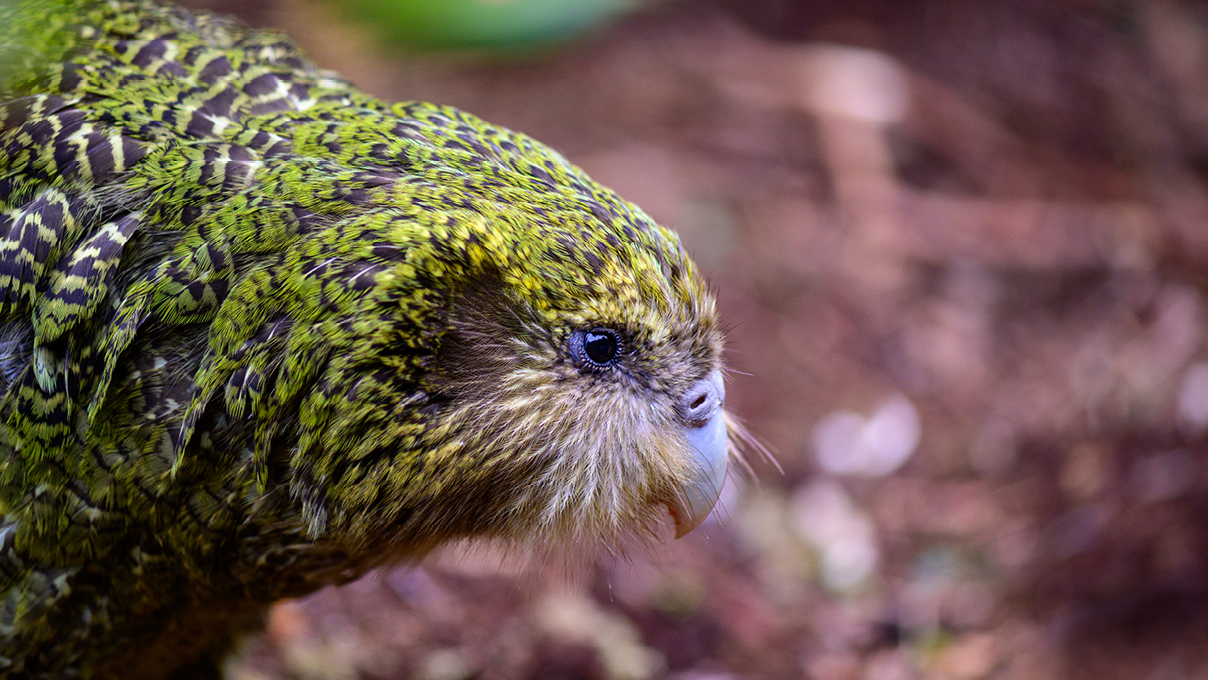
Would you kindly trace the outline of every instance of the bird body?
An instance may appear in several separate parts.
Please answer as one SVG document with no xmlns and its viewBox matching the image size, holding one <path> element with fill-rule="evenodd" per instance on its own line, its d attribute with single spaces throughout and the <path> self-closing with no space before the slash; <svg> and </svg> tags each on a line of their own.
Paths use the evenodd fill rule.
<svg viewBox="0 0 1208 680">
<path fill-rule="evenodd" d="M 272 601 L 357 577 L 370 568 L 417 559 L 437 545 L 465 537 L 550 542 L 611 541 L 648 530 L 669 507 L 682 533 L 697 525 L 715 502 L 729 451 L 722 411 L 721 338 L 712 297 L 675 236 L 542 144 L 447 106 L 379 101 L 307 61 L 285 38 L 208 15 L 136 0 L 64 1 L 0 5 L 0 677 L 212 677 L 224 650 Z"/>
</svg>

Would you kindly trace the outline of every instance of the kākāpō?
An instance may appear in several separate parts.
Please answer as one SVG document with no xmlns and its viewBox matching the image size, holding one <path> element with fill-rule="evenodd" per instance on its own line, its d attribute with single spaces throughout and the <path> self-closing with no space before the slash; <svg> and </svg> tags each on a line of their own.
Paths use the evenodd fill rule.
<svg viewBox="0 0 1208 680">
<path fill-rule="evenodd" d="M 698 525 L 717 499 L 731 449 L 723 404 L 722 338 L 713 297 L 676 236 L 545 146 L 456 109 L 420 102 L 386 103 L 315 67 L 284 37 L 214 16 L 137 0 L 19 0 L 0 9 L 0 676 L 144 679 L 215 675 L 222 654 L 271 602 L 355 577 L 374 567 L 414 560 L 442 542 L 473 538 L 561 543 L 612 541 L 655 527 L 669 507 L 681 534 Z"/>
</svg>

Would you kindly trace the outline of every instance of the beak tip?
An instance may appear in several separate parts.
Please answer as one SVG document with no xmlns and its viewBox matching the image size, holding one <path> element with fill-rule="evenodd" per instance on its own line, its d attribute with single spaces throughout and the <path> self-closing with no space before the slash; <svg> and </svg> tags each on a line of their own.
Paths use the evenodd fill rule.
<svg viewBox="0 0 1208 680">
<path fill-rule="evenodd" d="M 673 504 L 669 508 L 675 527 L 675 539 L 678 540 L 690 533 L 701 524 L 708 513 L 703 516 L 696 518 L 688 518 L 683 515 L 682 509 Z"/>
</svg>

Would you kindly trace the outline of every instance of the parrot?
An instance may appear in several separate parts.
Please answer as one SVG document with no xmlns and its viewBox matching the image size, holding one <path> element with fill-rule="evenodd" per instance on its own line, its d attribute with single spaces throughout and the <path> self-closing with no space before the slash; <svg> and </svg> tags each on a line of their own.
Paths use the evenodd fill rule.
<svg viewBox="0 0 1208 680">
<path fill-rule="evenodd" d="M 536 140 L 452 107 L 418 101 L 384 102 L 310 62 L 284 35 L 213 14 L 140 0 L 16 0 L 0 5 L 0 678 L 220 678 L 223 660 L 240 636 L 257 628 L 271 603 L 357 578 L 376 568 L 413 564 L 439 546 L 476 540 L 535 546 L 620 545 L 673 522 L 677 537 L 697 527 L 713 508 L 741 439 L 724 405 L 723 332 L 712 289 L 675 234 Z"/>
</svg>

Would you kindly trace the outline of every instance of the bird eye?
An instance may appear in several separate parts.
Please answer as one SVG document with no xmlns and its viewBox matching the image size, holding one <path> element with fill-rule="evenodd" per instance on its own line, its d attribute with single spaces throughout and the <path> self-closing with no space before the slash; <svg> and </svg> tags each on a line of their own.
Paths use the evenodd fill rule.
<svg viewBox="0 0 1208 680">
<path fill-rule="evenodd" d="M 617 331 L 605 328 L 596 328 L 589 330 L 576 332 L 571 338 L 572 351 L 579 363 L 589 368 L 598 369 L 607 368 L 615 363 L 621 352 L 621 342 Z"/>
</svg>

